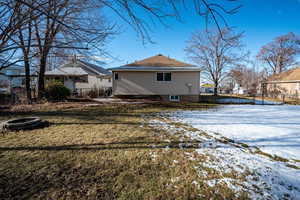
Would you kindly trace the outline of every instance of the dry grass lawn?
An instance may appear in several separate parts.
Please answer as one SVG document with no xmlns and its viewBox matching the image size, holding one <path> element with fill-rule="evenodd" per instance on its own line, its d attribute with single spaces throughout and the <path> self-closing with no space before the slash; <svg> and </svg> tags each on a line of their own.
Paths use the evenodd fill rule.
<svg viewBox="0 0 300 200">
<path fill-rule="evenodd" d="M 211 188 L 201 181 L 194 166 L 198 162 L 206 160 L 203 156 L 193 160 L 186 159 L 185 153 L 194 153 L 193 148 L 180 149 L 178 138 L 161 131 L 152 129 L 143 116 L 155 112 L 163 110 L 178 109 L 176 104 L 160 105 L 102 105 L 89 107 L 82 103 L 71 104 L 65 103 L 43 105 L 16 107 L 8 111 L 0 111 L 0 121 L 13 117 L 26 116 L 39 116 L 51 122 L 51 126 L 43 129 L 17 132 L 9 132 L 0 136 L 0 199 L 127 199 L 231 199 L 236 195 L 226 187 Z M 178 106 L 180 110 L 186 107 L 200 109 L 208 105 L 190 104 Z M 187 141 L 192 144 L 198 141 Z"/>
</svg>

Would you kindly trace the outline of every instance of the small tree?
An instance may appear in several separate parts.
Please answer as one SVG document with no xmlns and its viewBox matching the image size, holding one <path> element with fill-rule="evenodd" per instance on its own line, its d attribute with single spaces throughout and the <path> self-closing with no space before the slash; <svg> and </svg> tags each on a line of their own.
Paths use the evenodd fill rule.
<svg viewBox="0 0 300 200">
<path fill-rule="evenodd" d="M 233 67 L 238 65 L 245 60 L 247 53 L 243 53 L 242 49 L 243 45 L 241 43 L 242 34 L 234 34 L 232 30 L 228 29 L 224 29 L 220 32 L 216 31 L 196 31 L 192 36 L 188 42 L 185 51 L 188 57 L 202 68 L 204 75 L 210 80 L 214 83 L 214 95 L 218 95 L 218 88 L 221 82 L 227 77 L 229 70 Z"/>
<path fill-rule="evenodd" d="M 299 62 L 296 61 L 297 56 L 300 54 L 300 37 L 291 32 L 290 33 L 280 36 L 276 38 L 271 42 L 267 44 L 262 47 L 257 55 L 257 58 L 261 61 L 266 64 L 271 71 L 272 74 L 280 73 L 286 70 L 291 66 L 295 65 Z"/>
</svg>

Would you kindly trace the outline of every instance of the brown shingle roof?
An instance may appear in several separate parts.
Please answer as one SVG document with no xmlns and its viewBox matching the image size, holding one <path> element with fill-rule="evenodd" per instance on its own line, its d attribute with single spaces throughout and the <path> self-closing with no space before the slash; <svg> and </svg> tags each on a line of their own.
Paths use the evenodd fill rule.
<svg viewBox="0 0 300 200">
<path fill-rule="evenodd" d="M 288 71 L 273 75 L 268 78 L 268 81 L 287 81 L 300 80 L 300 67 L 296 67 L 298 68 L 294 68 L 289 70 Z"/>
<path fill-rule="evenodd" d="M 188 64 L 174 59 L 161 55 L 163 54 L 159 54 L 155 56 L 154 56 L 138 61 L 135 62 L 130 64 L 124 65 L 127 66 L 143 66 L 160 67 L 186 67 L 184 66 L 190 67 L 195 65 Z"/>
</svg>

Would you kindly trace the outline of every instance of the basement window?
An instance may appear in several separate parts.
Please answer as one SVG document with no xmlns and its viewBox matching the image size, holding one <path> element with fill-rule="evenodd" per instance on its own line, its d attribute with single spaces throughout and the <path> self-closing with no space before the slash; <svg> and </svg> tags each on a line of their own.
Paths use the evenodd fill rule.
<svg viewBox="0 0 300 200">
<path fill-rule="evenodd" d="M 170 101 L 174 101 L 178 102 L 180 99 L 178 95 L 170 95 L 169 98 Z"/>
<path fill-rule="evenodd" d="M 157 75 L 156 80 L 159 81 L 171 81 L 172 80 L 171 75 L 171 73 L 169 72 L 158 72 Z"/>
</svg>

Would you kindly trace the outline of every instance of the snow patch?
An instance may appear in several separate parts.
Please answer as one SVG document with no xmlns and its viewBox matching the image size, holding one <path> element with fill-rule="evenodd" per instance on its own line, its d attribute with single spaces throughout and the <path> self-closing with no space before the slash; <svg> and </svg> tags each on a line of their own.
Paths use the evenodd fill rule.
<svg viewBox="0 0 300 200">
<path fill-rule="evenodd" d="M 247 174 L 245 181 L 232 179 L 227 177 L 207 180 L 207 184 L 213 187 L 217 184 L 224 183 L 230 188 L 238 193 L 242 191 L 247 191 L 252 199 L 298 199 L 300 196 L 300 170 L 288 167 L 286 162 L 280 162 L 263 155 L 253 153 L 254 148 L 237 148 L 234 143 L 230 142 L 225 144 L 219 141 L 224 137 L 230 138 L 237 142 L 245 143 L 251 146 L 256 146 L 268 153 L 281 156 L 285 158 L 292 158 L 300 160 L 300 153 L 299 149 L 300 139 L 300 106 L 278 106 L 228 105 L 215 109 L 203 111 L 181 111 L 169 113 L 162 113 L 162 120 L 155 119 L 149 126 L 167 131 L 169 134 L 174 135 L 180 131 L 180 137 L 188 137 L 193 140 L 201 141 L 196 151 L 199 155 L 207 155 L 210 159 L 200 165 L 216 170 L 221 173 L 234 173 Z M 186 129 L 167 123 L 166 119 L 191 125 L 200 131 Z M 199 170 L 199 177 L 207 177 L 207 172 L 199 167 L 195 166 L 195 169 Z M 193 154 L 185 153 L 188 159 L 194 159 Z M 208 135 L 202 134 L 204 130 Z M 300 164 L 294 162 L 295 166 Z M 293 162 L 291 159 L 289 163 Z"/>
</svg>

